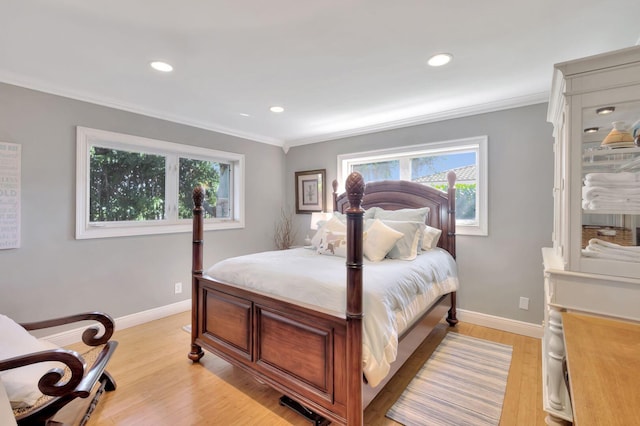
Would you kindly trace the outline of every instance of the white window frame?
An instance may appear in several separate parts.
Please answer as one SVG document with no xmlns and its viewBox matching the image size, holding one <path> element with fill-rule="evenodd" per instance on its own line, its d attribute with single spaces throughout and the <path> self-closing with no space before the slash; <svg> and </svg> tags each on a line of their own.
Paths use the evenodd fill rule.
<svg viewBox="0 0 640 426">
<path fill-rule="evenodd" d="M 188 232 L 192 232 L 192 219 L 178 219 L 177 199 L 178 185 L 177 179 L 178 157 L 209 161 L 231 163 L 231 183 L 230 193 L 233 197 L 232 218 L 209 218 L 204 220 L 204 230 L 244 228 L 245 216 L 244 155 L 129 135 L 78 126 L 76 134 L 77 138 L 76 155 L 76 239 L 85 239 Z M 168 179 L 165 183 L 167 198 L 165 207 L 166 219 L 151 221 L 126 221 L 103 223 L 93 223 L 89 221 L 90 177 L 90 153 L 93 146 L 148 153 L 167 156 L 167 168 L 175 168 L 176 179 Z"/>
<path fill-rule="evenodd" d="M 423 156 L 461 152 L 476 151 L 477 180 L 476 193 L 476 203 L 477 221 L 470 223 L 464 221 L 456 220 L 456 234 L 465 235 L 488 236 L 488 136 L 478 136 L 468 138 L 399 147 L 362 152 L 338 155 L 337 160 L 337 173 L 339 185 L 343 185 L 353 165 L 381 161 L 400 160 L 400 178 L 410 180 L 408 163 L 410 159 L 419 156 Z M 408 166 L 403 166 L 404 162 Z M 345 190 L 341 186 L 341 191 Z"/>
</svg>

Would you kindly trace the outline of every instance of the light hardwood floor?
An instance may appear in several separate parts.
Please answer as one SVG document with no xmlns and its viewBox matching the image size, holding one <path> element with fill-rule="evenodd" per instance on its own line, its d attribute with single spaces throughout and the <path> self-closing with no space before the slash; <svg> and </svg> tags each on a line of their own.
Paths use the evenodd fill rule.
<svg viewBox="0 0 640 426">
<path fill-rule="evenodd" d="M 311 425 L 308 421 L 278 403 L 279 393 L 249 377 L 245 372 L 233 367 L 210 353 L 206 353 L 200 363 L 193 364 L 187 357 L 190 347 L 190 335 L 181 329 L 190 322 L 190 313 L 186 312 L 116 332 L 114 339 L 120 343 L 108 367 L 118 386 L 117 391 L 105 393 L 86 426 L 134 425 Z M 441 323 L 429 340 L 425 342 L 367 409 L 364 418 L 365 425 L 388 426 L 398 424 L 384 415 L 447 332 L 454 332 L 514 346 L 500 425 L 544 425 L 544 413 L 542 409 L 541 376 L 541 340 L 460 322 L 454 330 Z"/>
</svg>

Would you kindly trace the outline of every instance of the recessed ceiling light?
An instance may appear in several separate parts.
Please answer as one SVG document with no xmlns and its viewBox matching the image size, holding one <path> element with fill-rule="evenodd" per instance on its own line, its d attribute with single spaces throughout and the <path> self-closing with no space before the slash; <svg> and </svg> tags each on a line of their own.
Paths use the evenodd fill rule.
<svg viewBox="0 0 640 426">
<path fill-rule="evenodd" d="M 433 56 L 427 61 L 428 64 L 433 67 L 442 66 L 448 63 L 452 60 L 452 55 L 447 53 L 441 53 Z"/>
<path fill-rule="evenodd" d="M 604 107 L 596 109 L 596 113 L 600 115 L 610 114 L 611 113 L 615 111 L 615 107 L 613 106 L 606 106 L 608 107 Z"/>
<path fill-rule="evenodd" d="M 272 106 L 271 108 L 270 106 L 270 111 L 276 113 L 280 113 L 284 111 L 284 108 L 280 106 Z"/>
<path fill-rule="evenodd" d="M 173 66 L 165 62 L 159 61 L 154 61 L 150 63 L 150 66 L 156 70 L 163 72 L 170 72 L 173 70 Z"/>
<path fill-rule="evenodd" d="M 599 127 L 589 127 L 584 129 L 584 133 L 595 133 L 599 131 Z"/>
<path fill-rule="evenodd" d="M 240 116 L 246 117 L 250 117 L 250 114 L 246 113 L 239 113 Z"/>
</svg>

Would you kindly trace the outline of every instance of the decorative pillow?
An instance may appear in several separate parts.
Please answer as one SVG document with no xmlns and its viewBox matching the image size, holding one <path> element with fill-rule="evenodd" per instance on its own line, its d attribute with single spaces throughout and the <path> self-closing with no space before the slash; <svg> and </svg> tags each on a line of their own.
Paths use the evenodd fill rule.
<svg viewBox="0 0 640 426">
<path fill-rule="evenodd" d="M 311 240 L 311 245 L 316 248 L 319 248 L 321 239 L 322 239 L 324 231 L 329 231 L 346 232 L 346 225 L 339 218 L 334 215 L 332 218 L 323 225 L 319 227 L 319 229 Z"/>
<path fill-rule="evenodd" d="M 399 239 L 386 256 L 387 257 L 392 259 L 411 260 L 415 259 L 422 246 L 424 230 L 426 225 L 422 222 L 412 221 L 402 221 L 382 220 L 383 223 L 393 229 L 402 233 L 403 237 Z"/>
<path fill-rule="evenodd" d="M 346 257 L 346 249 L 347 245 L 346 236 L 346 232 L 331 231 L 325 230 L 322 237 L 319 245 L 317 251 L 319 254 Z"/>
<path fill-rule="evenodd" d="M 375 212 L 375 218 L 383 220 L 408 221 L 413 221 L 418 222 L 425 223 L 430 210 L 429 207 L 425 207 L 421 208 L 415 209 L 410 209 L 388 210 L 378 208 Z"/>
<path fill-rule="evenodd" d="M 0 372 L 3 384 L 13 408 L 27 407 L 33 405 L 43 395 L 38 388 L 38 382 L 41 377 L 52 368 L 64 367 L 61 363 L 53 362 L 43 362 Z M 0 359 L 6 359 L 35 352 L 59 348 L 50 342 L 37 339 L 21 326 L 5 315 L 0 314 Z"/>
<path fill-rule="evenodd" d="M 442 233 L 442 230 L 435 228 L 426 225 L 424 231 L 424 235 L 422 243 L 422 250 L 430 250 L 436 248 L 439 240 Z"/>
<path fill-rule="evenodd" d="M 363 250 L 364 254 L 369 260 L 374 262 L 381 261 L 394 246 L 404 235 L 402 232 L 397 231 L 386 225 L 380 219 L 374 219 L 366 230 L 367 236 L 363 245 Z"/>
<path fill-rule="evenodd" d="M 339 212 L 335 211 L 337 212 L 333 212 L 333 217 L 337 219 L 344 224 L 346 224 L 346 214 Z"/>
</svg>

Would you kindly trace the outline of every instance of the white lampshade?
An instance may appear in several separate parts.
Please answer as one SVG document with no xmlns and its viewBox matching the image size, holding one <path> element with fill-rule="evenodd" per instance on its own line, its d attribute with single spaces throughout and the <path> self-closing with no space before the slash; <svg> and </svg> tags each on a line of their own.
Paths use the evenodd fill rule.
<svg viewBox="0 0 640 426">
<path fill-rule="evenodd" d="M 330 220 L 333 215 L 333 213 L 329 212 L 313 212 L 311 216 L 311 220 L 310 229 L 315 230 L 319 229 L 318 228 L 318 222 L 321 221 L 326 221 Z"/>
</svg>

